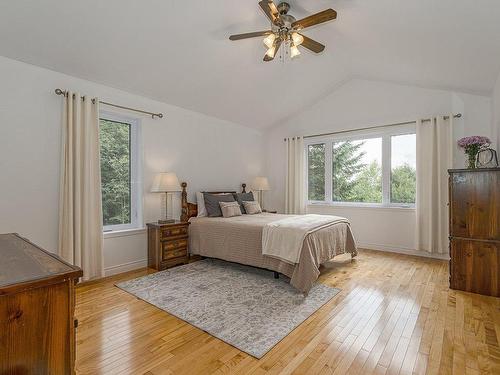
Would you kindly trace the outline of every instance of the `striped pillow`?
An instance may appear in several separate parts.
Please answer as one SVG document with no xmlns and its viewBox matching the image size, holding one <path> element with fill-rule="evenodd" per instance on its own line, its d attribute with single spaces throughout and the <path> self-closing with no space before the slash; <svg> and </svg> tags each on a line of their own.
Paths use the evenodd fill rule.
<svg viewBox="0 0 500 375">
<path fill-rule="evenodd" d="M 256 201 L 243 201 L 243 203 L 246 213 L 252 215 L 250 214 L 255 214 L 262 213 L 262 210 L 259 203 Z"/>
<path fill-rule="evenodd" d="M 228 218 L 228 217 L 241 216 L 242 214 L 239 204 L 235 201 L 231 202 L 219 202 L 220 208 L 222 212 L 223 217 Z"/>
</svg>

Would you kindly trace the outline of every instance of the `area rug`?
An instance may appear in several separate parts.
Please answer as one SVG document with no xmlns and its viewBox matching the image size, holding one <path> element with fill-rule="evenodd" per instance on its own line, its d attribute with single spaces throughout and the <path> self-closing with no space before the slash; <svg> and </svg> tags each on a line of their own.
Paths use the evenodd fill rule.
<svg viewBox="0 0 500 375">
<path fill-rule="evenodd" d="M 115 285 L 149 303 L 189 323 L 239 349 L 257 358 L 261 358 L 296 327 L 337 294 L 341 290 L 317 283 L 313 287 L 306 297 L 290 285 L 288 279 L 280 275 L 280 279 L 273 279 L 273 273 L 269 271 L 213 259 L 207 259 L 197 262 L 163 271 Z"/>
</svg>

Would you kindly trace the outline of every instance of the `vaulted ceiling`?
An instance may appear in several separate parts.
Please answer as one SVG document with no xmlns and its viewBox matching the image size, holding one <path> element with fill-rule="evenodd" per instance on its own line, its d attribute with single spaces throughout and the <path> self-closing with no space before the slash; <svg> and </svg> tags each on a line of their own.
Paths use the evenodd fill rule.
<svg viewBox="0 0 500 375">
<path fill-rule="evenodd" d="M 325 44 L 327 49 L 318 56 L 304 50 L 299 58 L 285 64 L 279 62 L 265 63 L 261 60 L 266 50 L 260 38 L 232 42 L 227 39 L 230 34 L 267 29 L 269 25 L 256 0 L 105 0 L 70 1 L 66 0 L 18 0 L 2 2 L 0 6 L 0 55 L 12 58 L 142 95 L 254 128 L 263 128 L 276 123 L 316 101 L 351 76 L 487 94 L 491 92 L 500 68 L 500 0 L 289 0 L 292 15 L 298 18 L 329 8 L 337 10 L 338 20 L 308 29 L 305 34 Z"/>
</svg>

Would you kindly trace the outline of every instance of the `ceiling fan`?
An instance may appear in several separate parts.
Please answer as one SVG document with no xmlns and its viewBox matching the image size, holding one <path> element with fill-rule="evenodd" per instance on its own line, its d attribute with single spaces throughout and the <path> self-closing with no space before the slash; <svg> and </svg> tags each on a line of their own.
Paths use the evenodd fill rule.
<svg viewBox="0 0 500 375">
<path fill-rule="evenodd" d="M 290 49 L 290 57 L 293 58 L 301 54 L 298 47 L 300 45 L 316 53 L 320 53 L 325 49 L 324 45 L 300 33 L 305 28 L 336 19 L 337 15 L 336 11 L 332 9 L 328 9 L 323 11 L 298 20 L 288 13 L 290 9 L 290 5 L 285 2 L 281 2 L 276 6 L 272 0 L 263 0 L 258 3 L 271 23 L 271 29 L 267 30 L 234 35 L 230 35 L 229 39 L 234 41 L 244 39 L 265 36 L 263 41 L 268 49 L 264 57 L 264 61 L 272 61 L 281 47 L 288 53 L 288 46 Z"/>
</svg>

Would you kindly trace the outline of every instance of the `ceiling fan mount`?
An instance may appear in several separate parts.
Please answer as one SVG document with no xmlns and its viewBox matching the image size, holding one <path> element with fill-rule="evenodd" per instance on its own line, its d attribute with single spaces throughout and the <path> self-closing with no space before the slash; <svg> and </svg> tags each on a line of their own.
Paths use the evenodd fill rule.
<svg viewBox="0 0 500 375">
<path fill-rule="evenodd" d="M 296 22 L 296 18 L 290 14 L 288 14 L 289 9 L 290 11 L 290 6 L 287 2 L 283 2 L 278 4 L 277 8 L 279 13 L 279 20 L 282 22 L 279 22 L 276 26 L 273 22 L 272 27 L 276 27 L 280 29 L 284 29 L 291 30 L 293 26 L 291 26 L 293 22 Z"/>
<path fill-rule="evenodd" d="M 307 37 L 299 32 L 303 29 L 332 20 L 336 19 L 337 15 L 336 11 L 332 9 L 328 9 L 323 11 L 298 20 L 293 16 L 288 14 L 291 8 L 289 3 L 285 2 L 281 2 L 276 6 L 272 0 L 260 0 L 259 5 L 271 23 L 271 29 L 269 30 L 233 35 L 228 38 L 231 40 L 237 40 L 265 36 L 264 43 L 268 48 L 263 61 L 272 61 L 280 47 L 288 55 L 288 47 L 291 58 L 300 55 L 299 46 L 304 47 L 315 53 L 319 53 L 326 49 L 324 45 Z"/>
<path fill-rule="evenodd" d="M 280 15 L 286 15 L 290 9 L 290 4 L 286 2 L 281 2 L 277 5 L 277 9 Z"/>
</svg>

